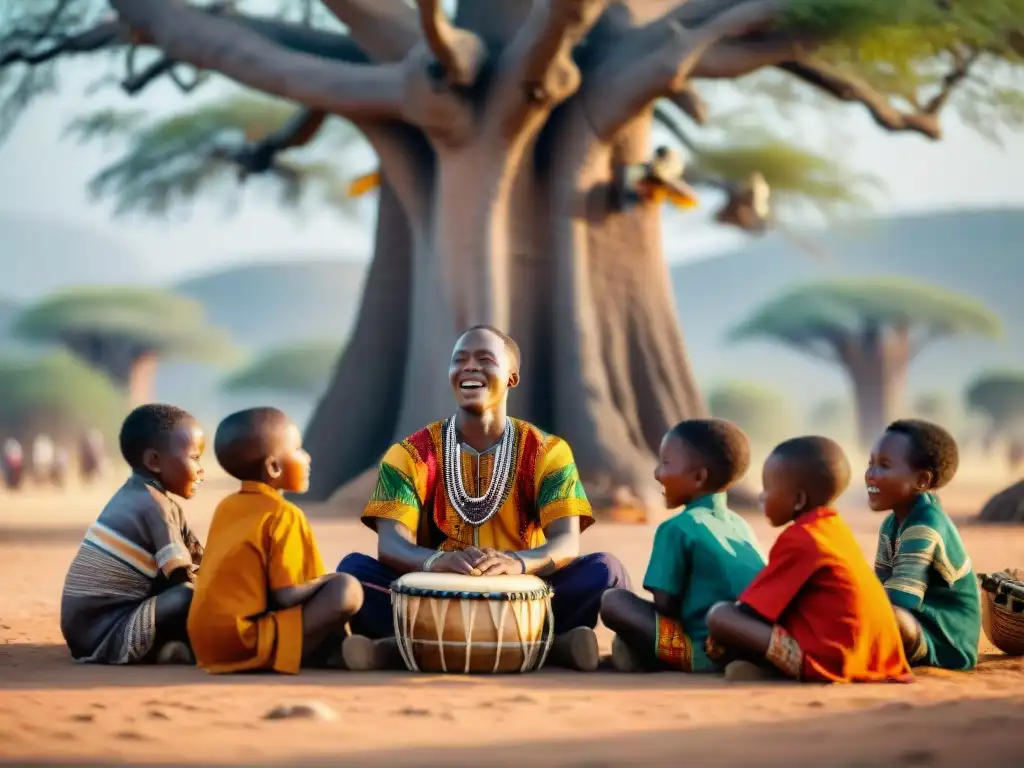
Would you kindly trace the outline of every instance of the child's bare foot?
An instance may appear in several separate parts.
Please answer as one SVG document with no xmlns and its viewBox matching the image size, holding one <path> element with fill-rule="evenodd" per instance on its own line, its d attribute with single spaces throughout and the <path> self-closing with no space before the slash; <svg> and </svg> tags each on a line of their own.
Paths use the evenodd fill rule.
<svg viewBox="0 0 1024 768">
<path fill-rule="evenodd" d="M 627 644 L 617 635 L 613 638 L 611 658 L 613 667 L 616 671 L 628 673 L 640 672 L 640 668 Z"/>
<path fill-rule="evenodd" d="M 736 660 L 726 664 L 724 672 L 726 680 L 732 682 L 743 682 L 772 679 L 774 676 L 771 671 L 751 662 L 744 660 Z"/>
<path fill-rule="evenodd" d="M 586 627 L 577 627 L 555 637 L 552 646 L 549 660 L 552 665 L 583 672 L 595 671 L 598 667 L 600 660 L 599 648 L 596 634 L 593 629 Z"/>
<path fill-rule="evenodd" d="M 188 645 L 183 642 L 177 641 L 169 641 L 162 646 L 158 652 L 156 658 L 156 663 L 163 665 L 195 665 L 195 660 L 194 655 Z"/>
<path fill-rule="evenodd" d="M 359 635 L 351 635 L 345 639 L 342 645 L 342 655 L 344 666 L 348 671 L 371 671 L 403 669 L 404 665 L 398 647 L 397 641 L 393 638 L 387 638 L 375 640 Z"/>
</svg>

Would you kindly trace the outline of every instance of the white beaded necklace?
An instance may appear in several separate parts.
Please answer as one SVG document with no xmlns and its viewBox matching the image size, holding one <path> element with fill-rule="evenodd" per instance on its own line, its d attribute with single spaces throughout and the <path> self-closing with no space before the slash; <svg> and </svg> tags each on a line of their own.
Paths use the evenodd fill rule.
<svg viewBox="0 0 1024 768">
<path fill-rule="evenodd" d="M 502 437 L 495 451 L 494 466 L 488 487 L 482 496 L 476 497 L 469 495 L 465 488 L 461 468 L 461 451 L 455 426 L 456 419 L 453 415 L 446 425 L 444 445 L 444 454 L 445 488 L 448 499 L 459 516 L 468 524 L 478 526 L 486 522 L 496 514 L 506 497 L 513 457 L 514 428 L 511 421 L 507 419 Z"/>
</svg>

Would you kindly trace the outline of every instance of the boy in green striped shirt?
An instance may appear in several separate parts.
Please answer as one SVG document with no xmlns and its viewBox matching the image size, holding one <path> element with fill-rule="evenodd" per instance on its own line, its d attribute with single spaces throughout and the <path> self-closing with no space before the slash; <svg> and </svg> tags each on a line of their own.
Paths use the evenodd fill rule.
<svg viewBox="0 0 1024 768">
<path fill-rule="evenodd" d="M 958 468 L 958 450 L 955 440 L 942 427 L 923 420 L 900 420 L 892 423 L 873 447 L 865 477 L 871 510 L 891 512 L 882 523 L 874 570 L 883 583 L 896 612 L 907 657 L 912 666 L 931 666 L 967 671 L 976 665 L 981 627 L 980 592 L 970 559 L 955 525 L 943 509 L 934 491 L 949 483 Z"/>
</svg>

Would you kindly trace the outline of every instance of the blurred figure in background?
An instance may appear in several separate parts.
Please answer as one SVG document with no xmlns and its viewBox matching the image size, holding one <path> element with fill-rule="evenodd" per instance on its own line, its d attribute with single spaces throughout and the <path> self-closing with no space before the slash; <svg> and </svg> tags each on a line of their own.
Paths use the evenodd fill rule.
<svg viewBox="0 0 1024 768">
<path fill-rule="evenodd" d="M 83 435 L 79 448 L 79 467 L 82 481 L 87 484 L 96 480 L 104 474 L 106 461 L 106 457 L 103 433 L 99 430 L 93 427 Z"/>
<path fill-rule="evenodd" d="M 66 448 L 58 445 L 54 451 L 53 459 L 50 470 L 50 480 L 53 486 L 57 488 L 63 489 L 66 483 L 69 460 L 68 452 Z"/>
<path fill-rule="evenodd" d="M 23 477 L 23 451 L 19 442 L 13 438 L 8 438 L 3 443 L 0 453 L 0 467 L 6 487 L 11 490 L 19 490 Z"/>
<path fill-rule="evenodd" d="M 55 448 L 52 439 L 44 433 L 39 433 L 34 439 L 32 444 L 31 469 L 34 481 L 40 485 L 50 483 Z"/>
</svg>

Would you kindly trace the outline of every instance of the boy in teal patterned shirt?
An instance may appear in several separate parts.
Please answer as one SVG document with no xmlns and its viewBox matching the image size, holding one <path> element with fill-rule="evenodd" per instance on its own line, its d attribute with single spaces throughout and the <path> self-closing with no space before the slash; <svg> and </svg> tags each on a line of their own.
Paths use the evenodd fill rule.
<svg viewBox="0 0 1024 768">
<path fill-rule="evenodd" d="M 915 666 L 932 666 L 965 671 L 976 666 L 981 625 L 980 597 L 976 577 L 960 535 L 933 492 L 953 479 L 958 466 L 958 450 L 954 439 L 940 426 L 921 420 L 899 420 L 890 425 L 873 448 L 865 477 L 871 510 L 891 512 L 881 525 L 875 566 L 897 614 L 908 660 Z"/>
<path fill-rule="evenodd" d="M 663 488 L 667 508 L 685 507 L 658 527 L 643 585 L 654 597 L 650 602 L 623 588 L 606 591 L 602 600 L 601 619 L 614 632 L 613 665 L 621 671 L 671 669 L 689 672 L 709 672 L 717 669 L 705 653 L 707 610 L 720 601 L 734 601 L 766 563 L 751 526 L 726 506 L 725 490 L 744 475 L 749 465 L 749 445 L 746 435 L 734 424 L 717 418 L 682 421 L 663 438 L 656 476 Z"/>
</svg>

